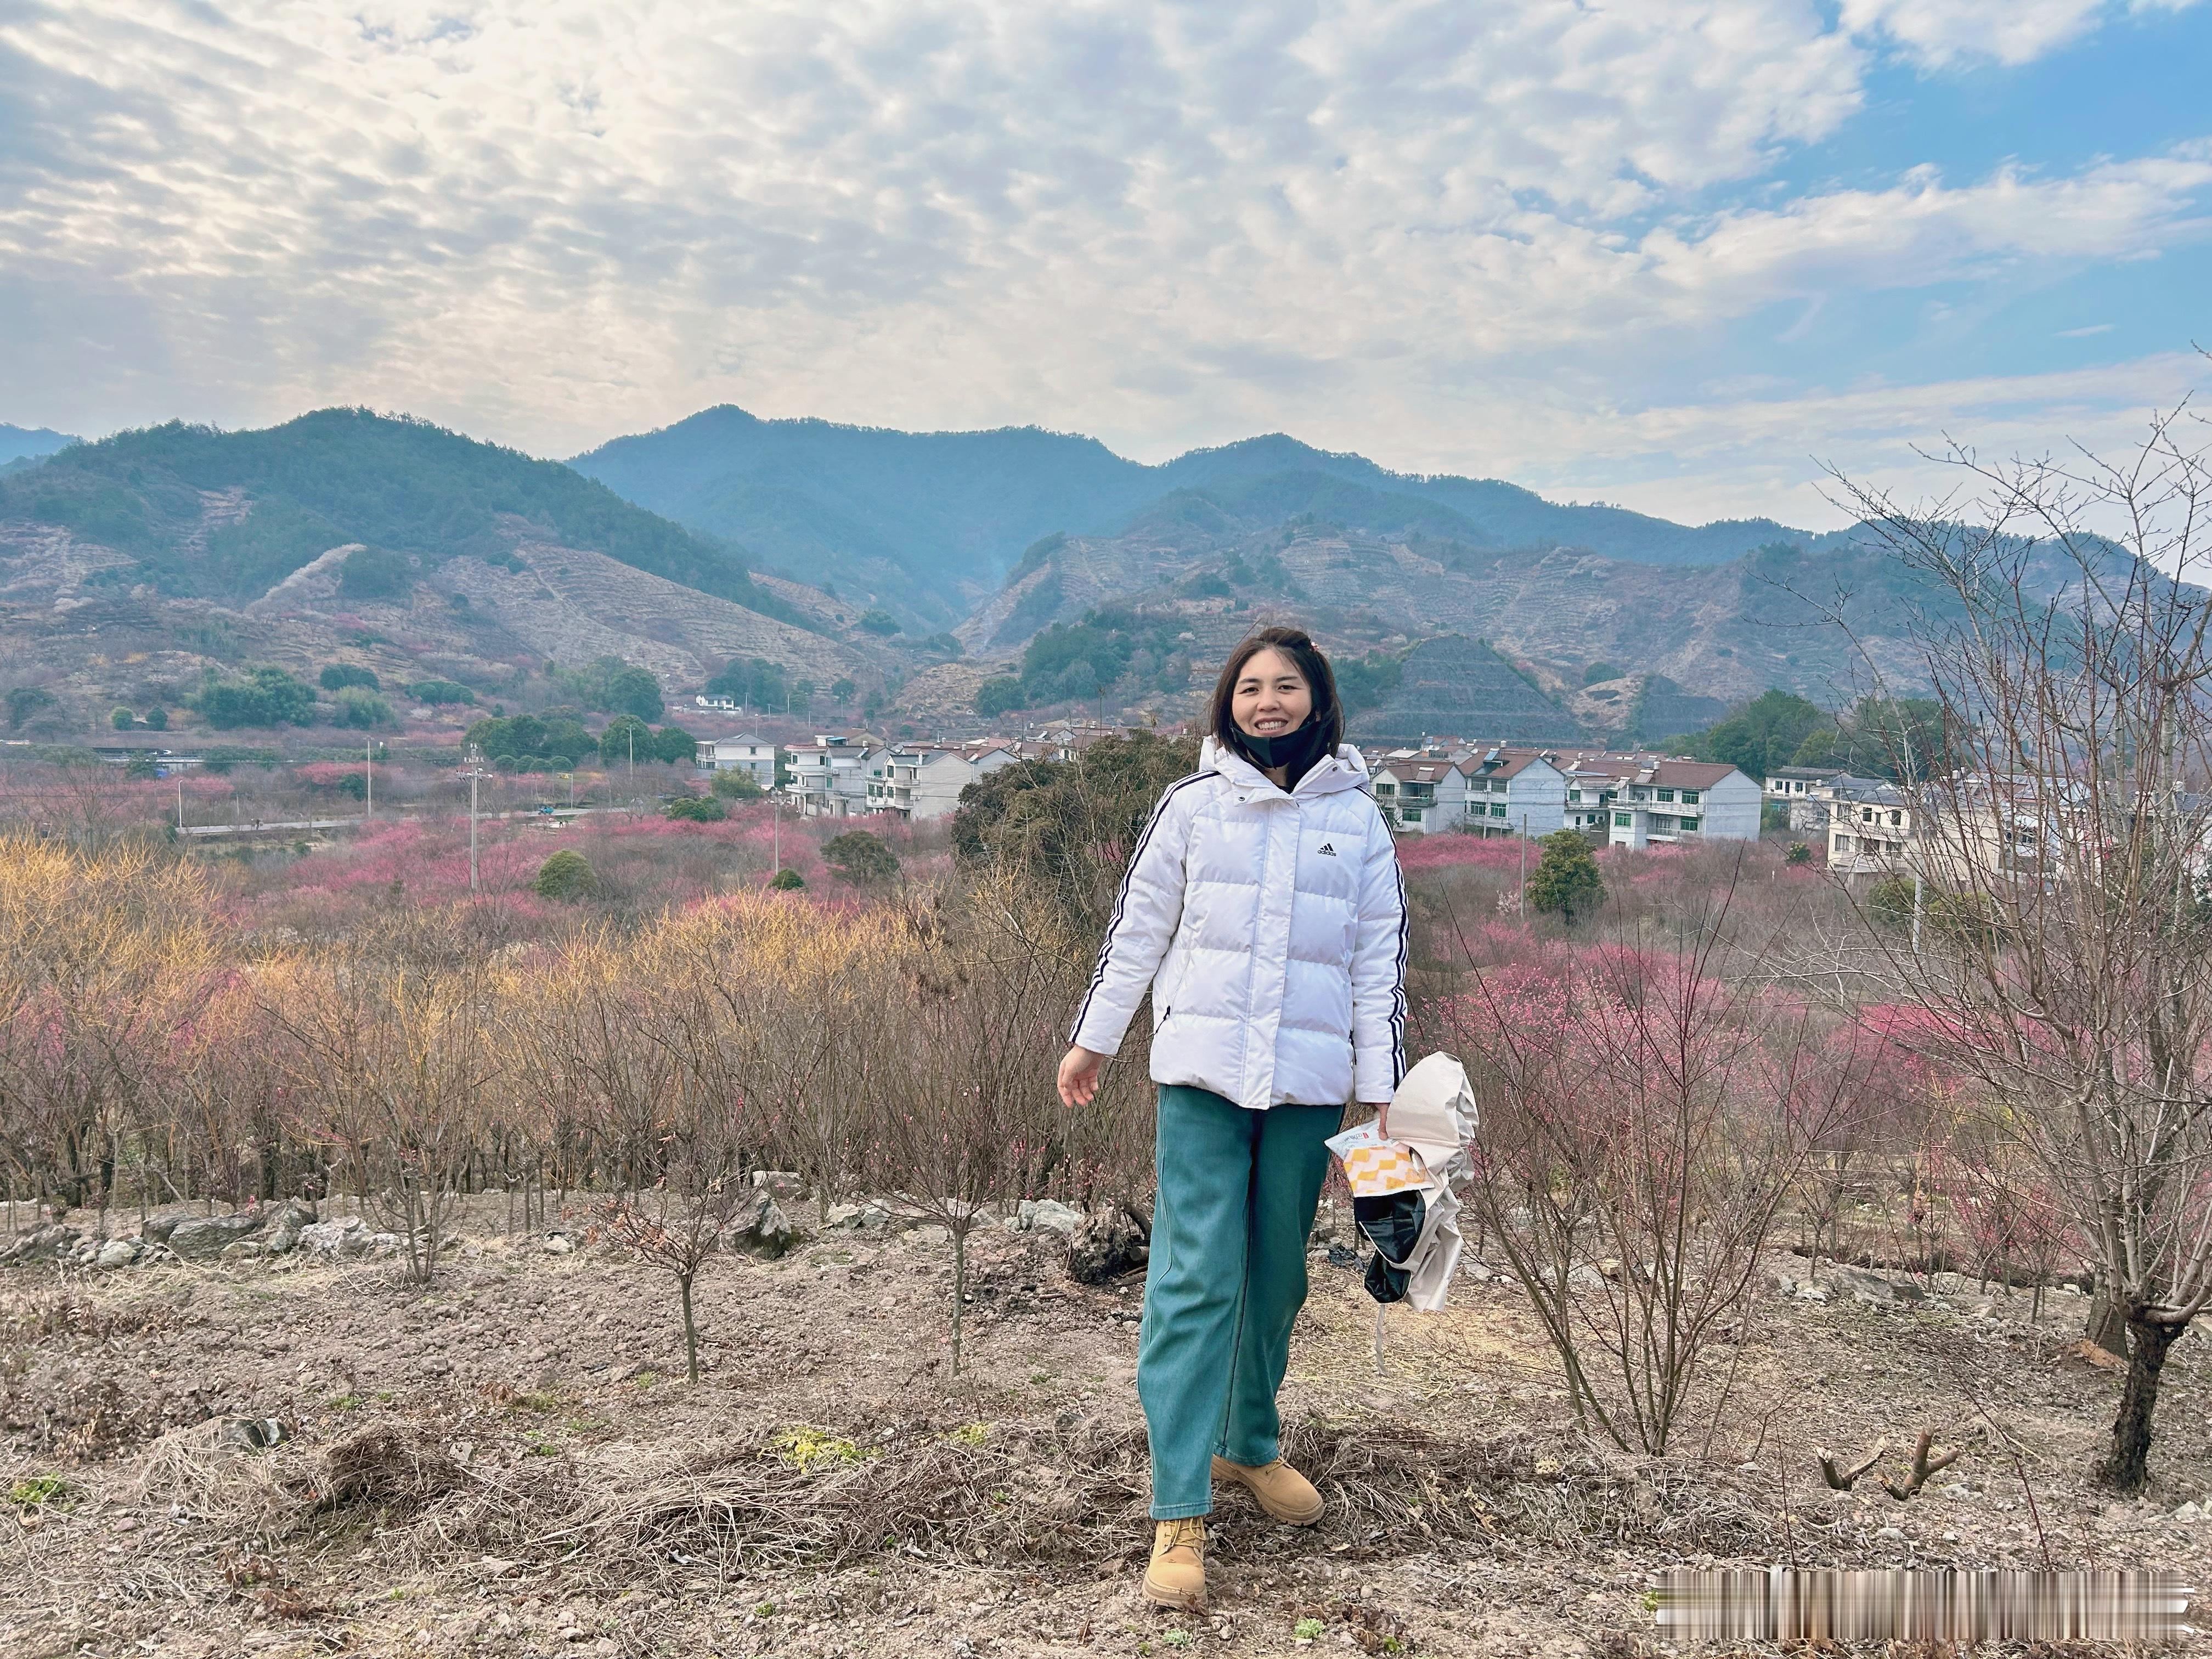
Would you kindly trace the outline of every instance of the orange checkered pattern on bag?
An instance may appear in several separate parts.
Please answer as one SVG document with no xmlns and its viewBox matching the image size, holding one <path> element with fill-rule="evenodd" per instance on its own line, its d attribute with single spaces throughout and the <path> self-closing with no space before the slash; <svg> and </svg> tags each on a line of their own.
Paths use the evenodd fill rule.
<svg viewBox="0 0 2212 1659">
<path fill-rule="evenodd" d="M 1428 1180 L 1425 1163 L 1417 1152 L 1399 1142 L 1357 1147 L 1342 1159 L 1348 1184 L 1355 1196 L 1379 1196 L 1424 1185 Z"/>
</svg>

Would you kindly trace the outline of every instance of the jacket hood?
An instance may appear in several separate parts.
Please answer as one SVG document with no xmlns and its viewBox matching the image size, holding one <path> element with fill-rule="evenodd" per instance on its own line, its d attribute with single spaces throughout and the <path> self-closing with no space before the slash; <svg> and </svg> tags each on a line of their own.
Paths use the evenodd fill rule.
<svg viewBox="0 0 2212 1659">
<path fill-rule="evenodd" d="M 1340 746 L 1334 755 L 1322 757 L 1298 781 L 1291 795 L 1316 795 L 1369 787 L 1370 781 L 1365 763 L 1357 750 L 1348 744 Z M 1199 763 L 1200 771 L 1212 769 L 1247 792 L 1283 793 L 1255 765 L 1209 736 L 1202 740 Z"/>
</svg>

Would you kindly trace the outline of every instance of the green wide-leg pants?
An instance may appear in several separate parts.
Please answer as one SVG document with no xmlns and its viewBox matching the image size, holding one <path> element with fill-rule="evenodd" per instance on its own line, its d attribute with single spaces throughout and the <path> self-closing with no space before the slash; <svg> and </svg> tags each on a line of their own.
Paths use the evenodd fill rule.
<svg viewBox="0 0 2212 1659">
<path fill-rule="evenodd" d="M 1158 1183 L 1138 1364 L 1138 1391 L 1148 1426 L 1152 1478 L 1152 1516 L 1164 1519 L 1204 1515 L 1212 1510 L 1211 1456 L 1252 1467 L 1265 1465 L 1279 1455 L 1276 1395 L 1286 1368 L 1292 1325 L 1307 1294 L 1306 1249 L 1329 1157 L 1324 1141 L 1341 1126 L 1342 1107 L 1285 1104 L 1254 1111 L 1206 1090 L 1169 1084 L 1159 1088 L 1156 1160 Z"/>
</svg>

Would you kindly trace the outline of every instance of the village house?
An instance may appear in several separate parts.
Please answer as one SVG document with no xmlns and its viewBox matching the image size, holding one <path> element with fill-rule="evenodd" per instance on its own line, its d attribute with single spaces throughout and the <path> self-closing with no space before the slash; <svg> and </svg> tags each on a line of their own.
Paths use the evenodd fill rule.
<svg viewBox="0 0 2212 1659">
<path fill-rule="evenodd" d="M 1765 801 L 1785 808 L 1789 829 L 1800 833 L 1825 832 L 1830 825 L 1830 800 L 1826 790 L 1837 780 L 1850 777 L 1847 768 L 1823 767 L 1781 767 L 1769 775 L 1765 781 Z"/>
<path fill-rule="evenodd" d="M 1566 780 L 1565 817 L 1568 826 L 1604 836 L 1608 845 L 1638 848 L 1698 840 L 1757 840 L 1761 830 L 1762 786 L 1733 765 L 1604 751 L 1561 752 L 1558 763 Z"/>
<path fill-rule="evenodd" d="M 888 751 L 884 775 L 868 781 L 866 810 L 922 823 L 948 816 L 957 808 L 962 793 L 968 785 L 1021 758 L 1017 745 L 1001 739 L 982 739 L 962 744 L 896 744 Z"/>
<path fill-rule="evenodd" d="M 1376 799 L 1395 831 L 1409 834 L 1452 830 L 1492 836 L 1547 834 L 1562 827 L 1566 779 L 1551 763 L 1548 751 L 1496 746 L 1480 749 L 1435 744 L 1419 750 L 1376 750 L 1367 756 Z"/>
<path fill-rule="evenodd" d="M 1828 867 L 1832 872 L 1844 876 L 1897 873 L 1911 867 L 1914 827 L 1911 810 L 1904 792 L 1889 781 L 1844 775 L 1827 779 L 1808 805 L 1824 807 L 1826 814 Z"/>
<path fill-rule="evenodd" d="M 699 739 L 696 747 L 697 765 L 716 771 L 742 771 L 763 790 L 775 788 L 778 746 L 766 739 L 750 732 L 714 739 Z"/>
<path fill-rule="evenodd" d="M 843 817 L 862 814 L 869 809 L 868 785 L 886 777 L 890 749 L 866 734 L 817 734 L 812 743 L 787 748 L 790 780 L 786 792 L 802 817 Z"/>
</svg>

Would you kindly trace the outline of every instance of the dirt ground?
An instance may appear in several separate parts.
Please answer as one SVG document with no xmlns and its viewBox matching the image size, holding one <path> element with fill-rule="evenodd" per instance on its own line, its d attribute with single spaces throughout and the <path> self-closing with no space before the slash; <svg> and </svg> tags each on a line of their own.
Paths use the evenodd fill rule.
<svg viewBox="0 0 2212 1659">
<path fill-rule="evenodd" d="M 1512 1286 L 1467 1272 L 1439 1315 L 1390 1310 L 1382 1376 L 1371 1353 L 1372 1308 L 1352 1268 L 1317 1261 L 1283 1400 L 1289 1449 L 1332 1501 L 1317 1528 L 1282 1528 L 1230 1492 L 1213 1516 L 1206 1613 L 1164 1614 L 1140 1602 L 1146 1473 L 1133 1378 L 1141 1283 L 1091 1289 L 1066 1277 L 1057 1234 L 979 1234 L 963 1372 L 950 1374 L 950 1248 L 940 1235 L 814 1231 L 782 1260 L 717 1262 L 698 1288 L 707 1374 L 686 1383 L 672 1288 L 586 1247 L 556 1255 L 540 1237 L 502 1237 L 493 1210 L 473 1220 L 428 1291 L 404 1286 L 395 1262 L 283 1258 L 204 1267 L 171 1263 L 95 1273 L 40 1265 L 0 1276 L 0 1654 L 15 1659 L 311 1656 L 793 1656 L 1364 1653 L 1630 1656 L 1656 1643 L 1650 1575 L 1671 1564 L 2081 1565 L 2167 1567 L 2205 1584 L 2212 1472 L 2203 1336 L 2180 1344 L 2167 1370 L 2152 1495 L 2118 1503 L 2085 1476 L 2111 1417 L 2118 1379 L 2074 1355 L 2082 1303 L 2054 1296 L 2033 1326 L 2026 1294 L 1982 1297 L 1969 1285 L 1903 1307 L 1807 1302 L 1770 1283 L 1737 1346 L 1736 1406 L 1711 1443 L 1662 1461 L 1623 1455 L 1575 1429 L 1547 1348 Z M 1987 1414 L 2024 1448 L 2020 1466 L 1991 1441 L 1906 1502 L 1822 1488 L 1814 1454 L 1967 1436 Z M 268 1450 L 228 1443 L 233 1419 L 276 1419 L 285 1437 Z"/>
</svg>

